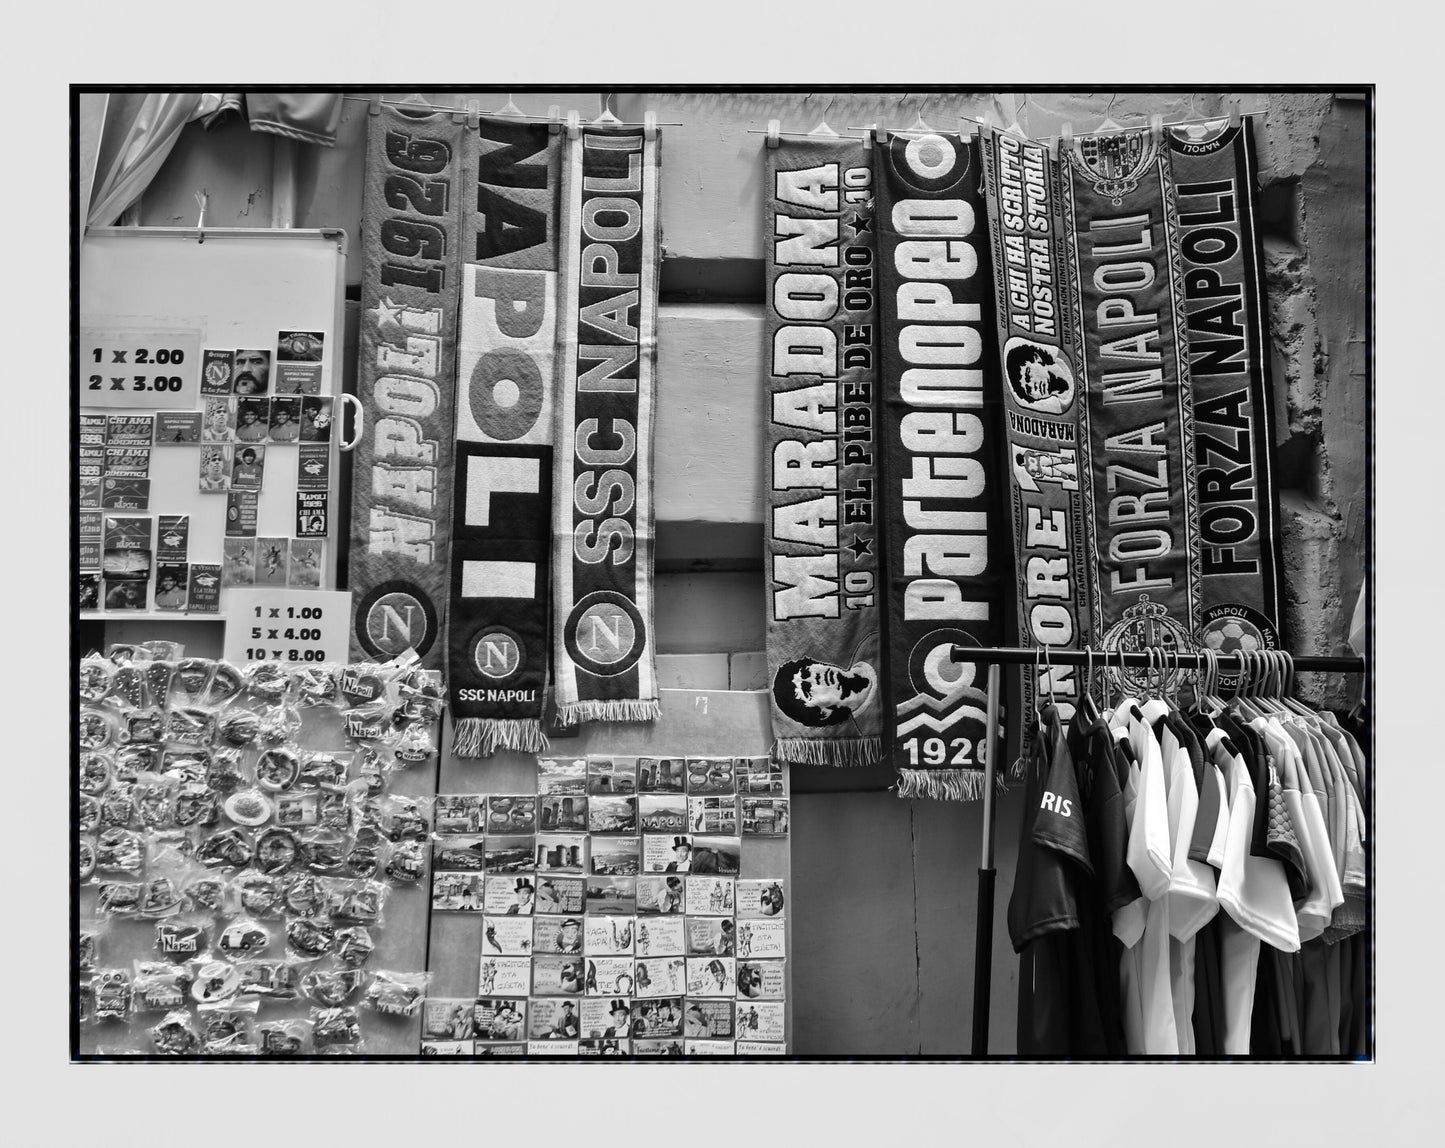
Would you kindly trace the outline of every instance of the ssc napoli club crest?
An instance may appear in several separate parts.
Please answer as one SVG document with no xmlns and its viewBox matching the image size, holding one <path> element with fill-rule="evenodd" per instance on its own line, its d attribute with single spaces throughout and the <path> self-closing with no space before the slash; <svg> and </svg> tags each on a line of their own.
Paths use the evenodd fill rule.
<svg viewBox="0 0 1445 1148">
<path fill-rule="evenodd" d="M 987 692 L 976 685 L 976 678 L 981 669 L 976 663 L 952 660 L 955 645 L 978 646 L 977 640 L 960 629 L 940 629 L 923 636 L 909 654 L 908 673 L 915 696 L 897 706 L 898 735 L 905 746 L 916 745 L 915 738 L 923 742 L 926 762 L 934 766 L 941 762 L 930 760 L 930 741 L 946 733 L 948 755 L 959 758 L 957 764 L 977 765 L 983 762 L 987 729 Z"/>
<path fill-rule="evenodd" d="M 1076 142 L 1068 157 L 1073 168 L 1087 179 L 1098 194 L 1112 198 L 1116 205 L 1121 204 L 1123 196 L 1136 190 L 1144 173 L 1156 159 L 1157 149 L 1149 131 L 1083 137 Z"/>
<path fill-rule="evenodd" d="M 382 660 L 389 660 L 411 648 L 422 658 L 435 642 L 438 630 L 436 608 L 427 594 L 414 584 L 404 581 L 392 581 L 376 586 L 362 601 L 356 613 L 356 638 L 369 655 Z"/>
<path fill-rule="evenodd" d="M 1139 596 L 1138 604 L 1125 610 L 1122 617 L 1104 636 L 1101 645 L 1106 653 L 1146 653 L 1153 649 L 1167 658 L 1175 653 L 1192 652 L 1192 644 L 1185 628 L 1171 617 L 1164 606 L 1151 602 L 1147 593 Z M 1159 674 L 1144 667 L 1107 667 L 1106 674 L 1119 692 L 1137 695 L 1151 687 Z M 1192 671 L 1170 669 L 1166 667 L 1163 689 L 1172 693 L 1182 682 L 1195 676 Z"/>
<path fill-rule="evenodd" d="M 512 678 L 524 665 L 526 658 L 524 645 L 514 632 L 502 627 L 492 627 L 483 631 L 474 642 L 472 648 L 472 662 L 477 672 L 490 681 L 500 683 Z"/>
<path fill-rule="evenodd" d="M 913 136 L 893 135 L 889 142 L 894 169 L 903 180 L 920 191 L 938 191 L 953 184 L 968 171 L 970 152 L 956 140 L 934 133 Z"/>
<path fill-rule="evenodd" d="M 621 593 L 603 590 L 587 594 L 573 607 L 564 629 L 564 640 L 568 654 L 579 667 L 597 676 L 610 677 L 625 673 L 638 662 L 646 646 L 646 629 L 640 612 L 633 602 Z"/>
<path fill-rule="evenodd" d="M 1243 604 L 1227 603 L 1205 610 L 1205 621 L 1200 631 L 1199 646 L 1215 651 L 1222 659 L 1218 682 L 1219 689 L 1227 691 L 1234 689 L 1239 683 L 1240 674 L 1229 670 L 1237 655 L 1276 649 L 1279 645 L 1279 635 L 1272 623 L 1259 611 Z"/>
</svg>

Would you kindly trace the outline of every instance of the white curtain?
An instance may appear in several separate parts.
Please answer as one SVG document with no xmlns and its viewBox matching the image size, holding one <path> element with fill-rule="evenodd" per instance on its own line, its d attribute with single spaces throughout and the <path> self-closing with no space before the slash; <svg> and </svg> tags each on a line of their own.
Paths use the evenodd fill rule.
<svg viewBox="0 0 1445 1148">
<path fill-rule="evenodd" d="M 99 98 L 105 101 L 98 116 L 96 104 L 83 101 L 80 121 L 82 168 L 87 155 L 95 157 L 88 209 L 85 201 L 86 183 L 82 169 L 82 210 L 88 226 L 109 226 L 139 198 L 169 154 L 186 122 L 202 111 L 206 96 L 200 93 L 113 92 Z M 99 128 L 99 139 L 87 138 Z"/>
</svg>

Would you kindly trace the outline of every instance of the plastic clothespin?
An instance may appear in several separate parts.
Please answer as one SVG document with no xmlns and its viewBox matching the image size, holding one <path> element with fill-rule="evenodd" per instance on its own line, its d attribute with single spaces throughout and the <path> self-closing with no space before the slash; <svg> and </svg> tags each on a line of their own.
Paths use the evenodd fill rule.
<svg viewBox="0 0 1445 1148">
<path fill-rule="evenodd" d="M 499 116 L 511 116 L 520 117 L 524 115 L 521 109 L 515 104 L 511 93 L 509 93 L 507 103 L 493 114 Z"/>
<path fill-rule="evenodd" d="M 866 150 L 872 150 L 874 146 L 878 134 L 876 122 L 867 126 L 864 130 L 863 141 Z M 886 144 L 887 139 L 887 134 L 885 129 L 882 138 Z"/>
<path fill-rule="evenodd" d="M 576 140 L 580 135 L 580 114 L 575 108 L 568 112 L 566 121 L 567 129 L 567 135 L 569 140 Z"/>
<path fill-rule="evenodd" d="M 550 134 L 558 134 L 561 130 L 561 119 L 560 106 L 555 104 L 549 107 L 547 115 Z"/>
<path fill-rule="evenodd" d="M 1055 158 L 1061 158 L 1073 150 L 1073 127 L 1071 122 L 1065 122 L 1061 125 L 1058 138 L 1053 142 Z"/>
<path fill-rule="evenodd" d="M 1161 113 L 1154 113 L 1149 120 L 1149 132 L 1152 140 L 1156 146 L 1162 146 L 1164 137 L 1163 117 Z"/>
<path fill-rule="evenodd" d="M 199 215 L 197 224 L 198 244 L 203 244 L 205 240 L 205 217 L 208 204 L 208 192 L 204 189 L 194 192 L 194 197 L 199 206 Z"/>
<path fill-rule="evenodd" d="M 657 116 L 655 111 L 649 110 L 644 113 L 644 127 L 643 129 L 644 139 L 649 142 L 654 141 L 658 138 Z"/>
<path fill-rule="evenodd" d="M 479 127 L 479 119 L 481 112 L 480 101 L 470 98 L 466 100 L 466 118 L 467 126 L 471 129 L 476 131 Z"/>
<path fill-rule="evenodd" d="M 380 95 L 374 95 L 369 99 L 368 112 L 371 115 L 379 115 L 382 107 L 382 101 Z"/>
<path fill-rule="evenodd" d="M 1235 129 L 1239 127 L 1242 122 L 1242 115 L 1237 105 L 1230 109 L 1228 125 L 1229 129 Z"/>
<path fill-rule="evenodd" d="M 469 107 L 461 107 L 451 109 L 451 117 L 454 123 L 461 124 L 466 124 L 469 120 L 470 116 Z M 434 106 L 432 110 L 437 110 Z"/>
<path fill-rule="evenodd" d="M 767 147 L 771 149 L 776 149 L 780 143 L 780 119 L 770 119 L 767 124 L 765 142 Z"/>
</svg>

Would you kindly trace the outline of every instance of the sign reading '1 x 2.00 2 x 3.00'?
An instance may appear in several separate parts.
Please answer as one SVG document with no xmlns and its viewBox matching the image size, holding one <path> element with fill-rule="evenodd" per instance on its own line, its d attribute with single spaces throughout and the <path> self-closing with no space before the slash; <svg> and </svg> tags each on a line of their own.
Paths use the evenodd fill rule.
<svg viewBox="0 0 1445 1148">
<path fill-rule="evenodd" d="M 347 661 L 348 627 L 350 600 L 349 592 L 284 589 L 244 589 L 232 587 L 226 590 L 225 616 L 226 620 L 225 659 L 232 662 L 271 661 L 294 664 Z"/>
<path fill-rule="evenodd" d="M 198 327 L 141 327 L 114 326 L 86 326 L 81 329 L 79 387 L 81 405 L 90 408 L 186 408 L 194 406 L 198 395 L 202 332 Z"/>
</svg>

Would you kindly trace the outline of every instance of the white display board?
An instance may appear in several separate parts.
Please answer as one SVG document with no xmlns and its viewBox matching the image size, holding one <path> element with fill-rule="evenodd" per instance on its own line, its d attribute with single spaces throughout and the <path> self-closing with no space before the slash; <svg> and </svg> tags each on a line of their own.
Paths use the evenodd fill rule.
<svg viewBox="0 0 1445 1148">
<path fill-rule="evenodd" d="M 318 589 L 335 588 L 338 541 L 345 535 L 337 494 L 346 234 L 340 230 L 236 228 L 202 231 L 180 228 L 103 228 L 86 231 L 80 247 L 79 377 L 75 382 L 81 415 L 175 415 L 203 413 L 206 395 L 200 393 L 201 364 L 195 350 L 260 348 L 272 351 L 270 393 L 274 395 L 282 364 L 276 345 L 282 333 L 305 332 L 321 336 L 319 383 L 307 383 L 319 396 L 332 399 L 330 433 L 326 453 L 326 535 Z M 200 490 L 201 444 L 178 443 L 149 449 L 149 507 L 102 509 L 100 513 L 152 518 L 152 549 L 156 548 L 161 515 L 189 515 L 188 562 L 222 564 L 228 495 Z M 298 464 L 304 443 L 266 441 L 264 475 L 256 503 L 256 538 L 289 540 L 298 538 Z M 97 610 L 82 610 L 82 618 L 220 620 L 226 614 L 226 588 L 221 589 L 218 612 L 196 613 L 157 609 L 154 553 L 143 609 L 107 610 L 103 580 Z M 82 570 L 90 564 L 82 535 Z M 183 347 L 186 353 L 179 364 L 170 360 Z"/>
</svg>

